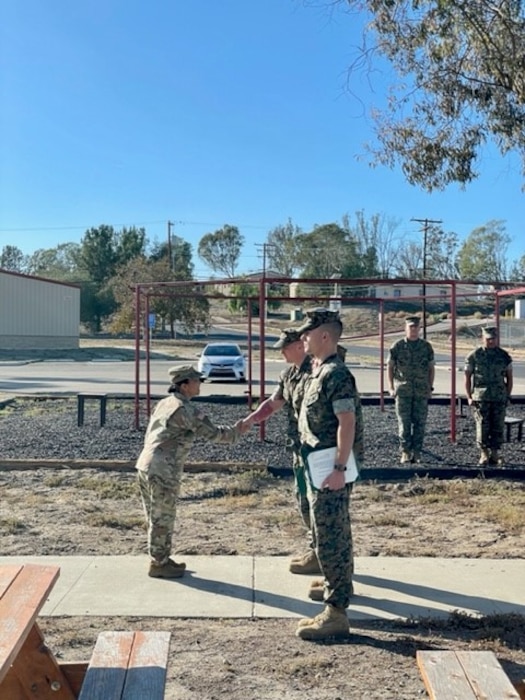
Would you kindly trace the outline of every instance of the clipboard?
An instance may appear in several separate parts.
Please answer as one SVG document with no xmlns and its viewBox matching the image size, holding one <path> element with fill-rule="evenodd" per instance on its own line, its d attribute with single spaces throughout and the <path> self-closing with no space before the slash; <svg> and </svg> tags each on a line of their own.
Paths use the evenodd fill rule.
<svg viewBox="0 0 525 700">
<path fill-rule="evenodd" d="M 308 454 L 307 460 L 307 464 L 312 486 L 320 491 L 323 480 L 334 470 L 335 457 L 337 452 L 337 447 L 332 447 L 314 451 Z M 352 449 L 346 465 L 345 478 L 345 483 L 352 483 L 356 481 L 359 475 L 357 464 Z"/>
</svg>

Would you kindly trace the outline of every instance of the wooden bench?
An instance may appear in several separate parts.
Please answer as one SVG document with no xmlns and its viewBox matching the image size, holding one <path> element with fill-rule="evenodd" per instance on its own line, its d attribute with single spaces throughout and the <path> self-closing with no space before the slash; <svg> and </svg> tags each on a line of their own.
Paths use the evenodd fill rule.
<svg viewBox="0 0 525 700">
<path fill-rule="evenodd" d="M 147 700 L 161 700 L 164 696 L 170 636 L 170 632 L 102 632 L 99 636 L 90 662 L 58 662 L 46 644 L 37 622 L 38 615 L 60 574 L 59 566 L 44 566 L 32 564 L 0 565 L 0 700 L 7 700 Z"/>
<path fill-rule="evenodd" d="M 423 678 L 426 689 L 431 700 L 503 700 L 520 700 L 520 695 L 504 671 L 493 652 L 485 651 L 417 651 L 416 656 L 418 665 Z"/>
<path fill-rule="evenodd" d="M 100 407 L 100 427 L 104 426 L 106 421 L 107 403 L 107 394 L 99 393 L 79 393 L 77 396 L 77 424 L 79 428 L 84 424 L 85 402 L 87 400 L 98 400 Z"/>
<path fill-rule="evenodd" d="M 30 564 L 0 565 L 0 698 L 7 700 L 27 700 L 31 698 L 65 700 L 75 700 L 76 696 L 67 676 L 45 643 L 37 622 L 38 615 L 57 579 L 60 571 L 58 566 L 42 566 Z"/>
<path fill-rule="evenodd" d="M 508 416 L 505 417 L 506 437 L 506 441 L 509 442 L 511 441 L 511 431 L 512 427 L 517 426 L 517 440 L 521 442 L 523 435 L 523 425 L 525 418 L 520 418 Z"/>
<path fill-rule="evenodd" d="M 170 637 L 170 632 L 129 632 L 104 632 L 99 635 L 80 691 L 79 700 L 161 700 L 164 696 Z"/>
</svg>

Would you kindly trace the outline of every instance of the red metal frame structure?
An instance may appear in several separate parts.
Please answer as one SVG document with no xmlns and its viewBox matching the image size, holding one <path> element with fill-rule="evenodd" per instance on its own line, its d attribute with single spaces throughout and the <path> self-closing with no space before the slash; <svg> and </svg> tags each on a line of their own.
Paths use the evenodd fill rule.
<svg viewBox="0 0 525 700">
<path fill-rule="evenodd" d="M 202 290 L 208 286 L 255 284 L 245 278 L 219 280 L 152 283 L 140 283 L 135 286 L 135 427 L 139 428 L 140 394 L 140 342 L 141 330 L 145 340 L 146 386 L 145 398 L 148 417 L 151 412 L 150 336 L 148 325 L 150 297 L 165 296 L 191 297 L 198 293 L 207 298 L 235 299 L 239 296 L 216 293 L 205 294 Z M 259 298 L 247 297 L 249 311 L 247 319 L 248 369 L 248 404 L 251 411 L 253 396 L 252 358 L 253 354 L 251 301 L 259 301 L 259 319 L 260 381 L 259 400 L 266 398 L 265 349 L 265 328 L 267 303 L 269 299 L 277 301 L 312 302 L 322 300 L 326 305 L 331 297 L 324 292 L 318 295 L 291 297 L 267 296 L 267 285 L 288 285 L 295 282 L 304 285 L 334 285 L 334 279 L 275 278 L 262 275 L 259 284 Z M 458 297 L 471 296 L 467 294 L 457 294 L 457 284 L 468 284 L 477 285 L 477 281 L 441 280 L 431 280 L 435 286 L 450 286 L 450 294 L 446 296 L 424 294 L 425 300 L 436 299 L 450 302 L 451 342 L 450 438 L 454 443 L 456 438 L 456 341 L 457 325 L 456 310 Z M 337 296 L 341 302 L 365 303 L 378 305 L 380 352 L 380 407 L 384 410 L 385 331 L 384 326 L 384 299 L 367 296 L 363 297 Z M 405 279 L 340 279 L 336 280 L 339 287 L 371 287 L 379 285 L 421 285 L 423 280 Z M 495 296 L 495 315 L 499 324 L 499 296 L 525 292 L 523 288 L 481 293 L 482 296 Z M 424 295 L 418 295 L 397 297 L 393 300 L 397 302 L 422 300 Z M 263 426 L 260 437 L 264 436 Z M 353 336 L 344 336 L 349 340 Z"/>
</svg>

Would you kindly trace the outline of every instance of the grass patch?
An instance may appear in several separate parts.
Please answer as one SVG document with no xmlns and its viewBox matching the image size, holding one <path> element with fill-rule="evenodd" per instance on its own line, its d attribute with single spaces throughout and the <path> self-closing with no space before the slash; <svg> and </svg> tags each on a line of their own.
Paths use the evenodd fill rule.
<svg viewBox="0 0 525 700">
<path fill-rule="evenodd" d="M 138 498 L 138 489 L 135 481 L 125 481 L 120 479 L 103 476 L 99 478 L 92 476 L 86 476 L 77 481 L 76 488 L 82 489 L 96 493 L 102 499 L 107 499 L 126 500 L 130 498 Z"/>
<path fill-rule="evenodd" d="M 9 518 L 0 518 L 0 530 L 5 534 L 16 534 L 26 529 L 27 527 L 23 521 L 18 518 L 14 517 Z"/>
<path fill-rule="evenodd" d="M 100 512 L 91 514 L 86 518 L 86 522 L 89 526 L 99 528 L 109 528 L 125 530 L 131 530 L 137 527 L 144 529 L 145 527 L 144 518 L 140 516 L 124 516 L 108 513 L 101 513 Z"/>
</svg>

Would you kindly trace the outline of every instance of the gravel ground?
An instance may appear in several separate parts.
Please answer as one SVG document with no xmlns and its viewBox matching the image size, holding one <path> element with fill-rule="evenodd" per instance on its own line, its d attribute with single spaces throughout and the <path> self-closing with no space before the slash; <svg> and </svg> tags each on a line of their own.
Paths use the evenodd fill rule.
<svg viewBox="0 0 525 700">
<path fill-rule="evenodd" d="M 134 430 L 134 404 L 128 400 L 109 400 L 106 425 L 100 429 L 98 422 L 98 408 L 93 401 L 86 404 L 85 422 L 83 427 L 77 427 L 76 403 L 74 399 L 61 398 L 57 399 L 18 399 L 0 411 L 0 441 L 3 459 L 135 460 L 143 444 L 144 428 Z M 475 425 L 468 408 L 456 420 L 456 443 L 450 440 L 450 407 L 445 405 L 430 405 L 423 458 L 423 466 L 433 468 L 475 467 L 479 456 L 475 443 Z M 233 447 L 201 442 L 193 446 L 189 461 L 248 461 L 267 464 L 276 467 L 290 467 L 290 457 L 285 444 L 285 416 L 283 411 L 275 415 L 266 423 L 264 441 L 260 436 L 258 429 L 254 429 Z M 398 456 L 397 423 L 393 406 L 388 404 L 383 412 L 378 406 L 364 405 L 365 436 L 365 468 L 380 468 L 399 467 Z M 247 413 L 246 404 L 227 404 L 199 401 L 199 405 L 217 423 L 233 423 Z M 513 440 L 505 445 L 503 450 L 507 469 L 523 469 L 525 465 L 525 451 L 513 434 Z M 508 411 L 509 415 L 525 418 L 525 405 L 513 404 Z M 145 425 L 147 417 L 143 416 L 141 422 Z"/>
</svg>

